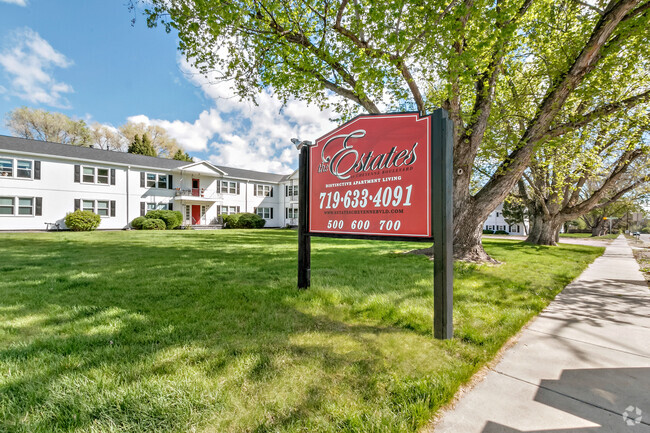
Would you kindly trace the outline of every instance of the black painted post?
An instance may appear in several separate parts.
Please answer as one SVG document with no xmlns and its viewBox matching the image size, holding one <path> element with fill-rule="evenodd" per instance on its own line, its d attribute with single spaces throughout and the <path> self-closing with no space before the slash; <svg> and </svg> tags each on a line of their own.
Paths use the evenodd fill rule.
<svg viewBox="0 0 650 433">
<path fill-rule="evenodd" d="M 434 337 L 438 339 L 449 339 L 453 337 L 453 183 L 452 175 L 453 165 L 453 124 L 446 111 L 438 108 L 432 115 L 432 150 L 431 154 L 432 162 L 432 228 L 434 243 Z"/>
<path fill-rule="evenodd" d="M 308 174 L 309 166 L 309 146 L 303 146 L 300 153 L 299 162 L 299 207 L 298 230 L 298 289 L 304 289 L 310 287 L 310 268 L 311 258 L 309 229 L 308 225 L 309 205 L 308 195 L 309 185 L 309 178 Z"/>
</svg>

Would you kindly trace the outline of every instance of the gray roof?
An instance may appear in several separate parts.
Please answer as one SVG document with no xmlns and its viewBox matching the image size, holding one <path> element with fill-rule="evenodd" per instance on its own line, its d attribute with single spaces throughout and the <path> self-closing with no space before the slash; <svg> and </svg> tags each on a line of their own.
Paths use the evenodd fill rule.
<svg viewBox="0 0 650 433">
<path fill-rule="evenodd" d="M 192 163 L 164 158 L 160 158 L 115 151 L 110 151 L 86 147 L 6 136 L 0 135 L 0 149 L 45 155 L 59 156 L 74 159 L 140 166 L 165 169 L 173 169 L 181 167 Z M 289 176 L 283 175 L 222 166 L 216 166 L 231 177 L 269 182 L 280 182 Z"/>
<path fill-rule="evenodd" d="M 272 182 L 276 183 L 285 179 L 285 175 L 270 173 L 248 170 L 244 169 L 221 166 L 215 166 L 225 172 L 226 172 L 228 176 L 238 178 L 256 180 L 268 182 Z"/>
<path fill-rule="evenodd" d="M 172 169 L 188 164 L 187 162 L 163 158 L 152 157 L 116 151 L 112 151 L 36 140 L 5 136 L 0 135 L 0 149 L 47 155 L 66 157 L 69 158 L 129 165 L 135 165 L 155 168 Z"/>
</svg>

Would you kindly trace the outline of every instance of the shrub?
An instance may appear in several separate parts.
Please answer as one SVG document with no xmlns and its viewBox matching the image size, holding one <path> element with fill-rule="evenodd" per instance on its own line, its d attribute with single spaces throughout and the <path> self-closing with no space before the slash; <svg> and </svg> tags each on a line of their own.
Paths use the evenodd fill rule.
<svg viewBox="0 0 650 433">
<path fill-rule="evenodd" d="M 503 235 L 507 235 L 510 234 L 506 231 L 502 230 L 498 230 L 493 233 Z"/>
<path fill-rule="evenodd" d="M 224 228 L 236 229 L 243 228 L 263 228 L 266 222 L 263 218 L 256 214 L 250 213 L 240 213 L 238 214 L 226 215 L 222 215 L 224 223 Z"/>
<path fill-rule="evenodd" d="M 165 223 L 166 229 L 173 229 L 181 225 L 183 218 L 182 213 L 178 211 L 162 210 L 153 210 L 148 212 L 145 216 L 148 219 L 157 219 L 161 220 Z"/>
<path fill-rule="evenodd" d="M 484 229 L 482 233 L 485 234 L 494 234 L 494 231 L 492 230 L 488 230 Z"/>
<path fill-rule="evenodd" d="M 165 222 L 161 219 L 147 218 L 145 218 L 145 220 L 142 224 L 142 226 L 141 226 L 143 230 L 165 230 L 166 226 Z"/>
<path fill-rule="evenodd" d="M 70 230 L 75 231 L 91 231 L 96 229 L 99 225 L 101 221 L 101 217 L 91 211 L 86 211 L 78 209 L 71 213 L 66 214 L 64 221 L 66 225 Z"/>
<path fill-rule="evenodd" d="M 140 217 L 136 217 L 136 218 L 132 220 L 131 225 L 132 228 L 138 230 L 142 229 L 142 224 L 148 219 L 140 215 Z"/>
</svg>

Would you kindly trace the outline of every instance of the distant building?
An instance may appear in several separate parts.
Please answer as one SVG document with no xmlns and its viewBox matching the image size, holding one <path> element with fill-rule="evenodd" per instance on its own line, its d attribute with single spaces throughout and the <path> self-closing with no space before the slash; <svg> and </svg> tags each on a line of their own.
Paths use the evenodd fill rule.
<svg viewBox="0 0 650 433">
<path fill-rule="evenodd" d="M 97 149 L 4 136 L 0 136 L 0 230 L 41 230 L 57 225 L 65 229 L 64 216 L 77 209 L 90 210 L 101 216 L 100 229 L 126 229 L 132 219 L 154 209 L 168 209 L 182 212 L 185 225 L 204 226 L 218 225 L 219 215 L 246 212 L 256 213 L 267 221 L 266 227 L 278 227 L 297 224 L 298 212 L 298 174 L 282 175 L 214 165 L 205 161 L 193 163 Z"/>
<path fill-rule="evenodd" d="M 484 230 L 499 231 L 504 231 L 512 235 L 527 235 L 529 226 L 526 218 L 524 223 L 508 224 L 503 217 L 503 204 L 500 204 L 488 217 L 483 226 Z"/>
</svg>

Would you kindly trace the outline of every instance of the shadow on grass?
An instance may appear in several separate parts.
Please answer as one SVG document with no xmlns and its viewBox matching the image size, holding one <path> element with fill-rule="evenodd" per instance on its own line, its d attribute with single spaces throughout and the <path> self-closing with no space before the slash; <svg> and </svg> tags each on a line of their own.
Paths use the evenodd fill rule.
<svg viewBox="0 0 650 433">
<path fill-rule="evenodd" d="M 424 257 L 395 256 L 392 251 L 412 249 L 413 244 L 327 240 L 313 240 L 312 290 L 296 290 L 296 233 L 280 231 L 230 231 L 222 233 L 65 233 L 40 236 L 7 236 L 3 241 L 3 278 L 0 282 L 0 431 L 187 431 L 196 427 L 217 431 L 357 431 L 371 427 L 379 431 L 413 431 L 429 419 L 431 411 L 447 401 L 455 391 L 515 331 L 558 292 L 564 274 L 549 276 L 547 293 L 516 274 L 508 278 L 492 267 L 458 265 L 456 284 L 456 342 L 432 341 L 432 264 Z M 495 240 L 491 245 L 500 260 L 528 254 L 528 247 Z M 575 248 L 588 260 L 588 248 Z M 540 278 L 532 268 L 525 278 Z"/>
</svg>

